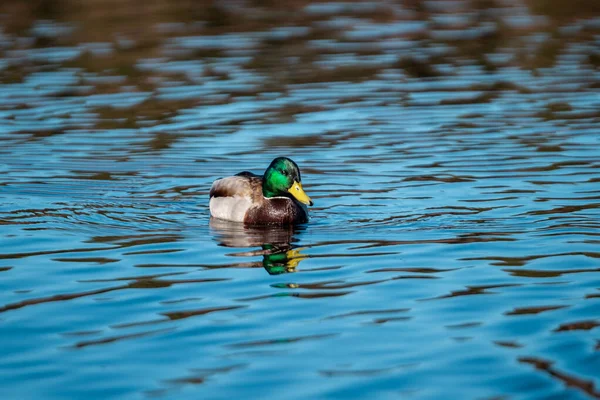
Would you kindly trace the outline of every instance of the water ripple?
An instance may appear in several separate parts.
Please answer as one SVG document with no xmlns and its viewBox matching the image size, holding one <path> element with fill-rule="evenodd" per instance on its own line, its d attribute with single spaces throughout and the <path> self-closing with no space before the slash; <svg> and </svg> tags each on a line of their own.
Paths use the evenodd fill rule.
<svg viewBox="0 0 600 400">
<path fill-rule="evenodd" d="M 0 334 L 6 344 L 0 363 L 4 398 L 207 398 L 216 399 L 245 398 L 599 398 L 598 329 L 600 214 L 598 9 L 593 2 L 501 1 L 302 2 L 283 6 L 270 2 L 154 2 L 150 8 L 125 0 L 115 7 L 96 1 L 21 2 L 9 0 L 0 3 Z M 295 227 L 250 227 L 209 219 L 208 194 L 213 180 L 245 170 L 260 172 L 278 155 L 291 156 L 301 167 L 304 187 L 315 201 L 309 223 Z"/>
</svg>

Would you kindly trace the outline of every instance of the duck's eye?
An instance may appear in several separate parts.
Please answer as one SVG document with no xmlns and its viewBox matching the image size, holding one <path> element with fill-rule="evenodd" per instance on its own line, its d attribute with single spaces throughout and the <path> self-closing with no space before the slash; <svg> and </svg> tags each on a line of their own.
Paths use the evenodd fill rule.
<svg viewBox="0 0 600 400">
<path fill-rule="evenodd" d="M 289 173 L 285 170 L 282 170 L 281 173 L 285 176 L 289 175 L 287 174 Z"/>
</svg>

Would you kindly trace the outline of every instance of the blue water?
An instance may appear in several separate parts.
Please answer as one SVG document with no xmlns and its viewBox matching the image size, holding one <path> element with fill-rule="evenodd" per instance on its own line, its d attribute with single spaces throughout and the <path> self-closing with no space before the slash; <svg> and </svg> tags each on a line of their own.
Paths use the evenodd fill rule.
<svg viewBox="0 0 600 400">
<path fill-rule="evenodd" d="M 225 8 L 239 18 L 217 26 L 187 20 L 174 23 L 134 17 L 124 8 L 96 15 L 92 4 L 53 18 L 33 16 L 26 30 L 14 28 L 12 9 L 0 9 L 0 277 L 0 392 L 3 399 L 128 398 L 218 399 L 243 398 L 316 399 L 363 398 L 574 399 L 600 398 L 600 228 L 600 72 L 594 64 L 600 26 L 592 15 L 557 22 L 518 3 L 483 11 L 461 2 L 436 1 L 417 11 L 392 3 L 314 3 L 291 10 L 254 5 Z M 309 223 L 293 228 L 252 228 L 209 219 L 208 192 L 213 180 L 245 170 L 261 173 L 275 156 L 290 156 L 301 168 L 304 188 L 315 202 Z M 487 37 L 499 34 L 498 44 L 487 48 Z M 117 12 L 128 17 L 105 24 Z"/>
</svg>

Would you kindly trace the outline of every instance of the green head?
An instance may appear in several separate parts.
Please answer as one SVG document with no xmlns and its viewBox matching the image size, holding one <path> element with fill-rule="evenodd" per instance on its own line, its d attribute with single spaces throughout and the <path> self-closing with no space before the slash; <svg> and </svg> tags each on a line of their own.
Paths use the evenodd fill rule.
<svg viewBox="0 0 600 400">
<path fill-rule="evenodd" d="M 313 206 L 313 203 L 308 195 L 307 196 L 302 187 L 300 171 L 296 163 L 290 159 L 285 157 L 279 157 L 273 160 L 265 172 L 263 180 L 263 195 L 267 198 L 279 196 L 292 197 L 304 204 Z"/>
</svg>

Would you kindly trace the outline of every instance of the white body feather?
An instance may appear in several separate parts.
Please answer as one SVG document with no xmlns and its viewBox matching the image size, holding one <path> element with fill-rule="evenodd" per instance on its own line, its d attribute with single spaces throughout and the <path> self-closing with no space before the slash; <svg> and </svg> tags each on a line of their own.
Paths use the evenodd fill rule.
<svg viewBox="0 0 600 400">
<path fill-rule="evenodd" d="M 251 198 L 243 196 L 235 196 L 233 197 L 221 197 L 211 198 L 209 204 L 211 216 L 219 219 L 238 222 L 243 222 L 247 211 L 251 207 L 252 203 Z"/>
<path fill-rule="evenodd" d="M 244 222 L 244 218 L 248 210 L 252 205 L 252 188 L 247 178 L 238 176 L 233 176 L 216 180 L 213 184 L 211 191 L 214 190 L 227 193 L 227 196 L 217 197 L 211 197 L 209 204 L 210 212 L 212 217 L 224 220 L 239 222 Z"/>
</svg>

